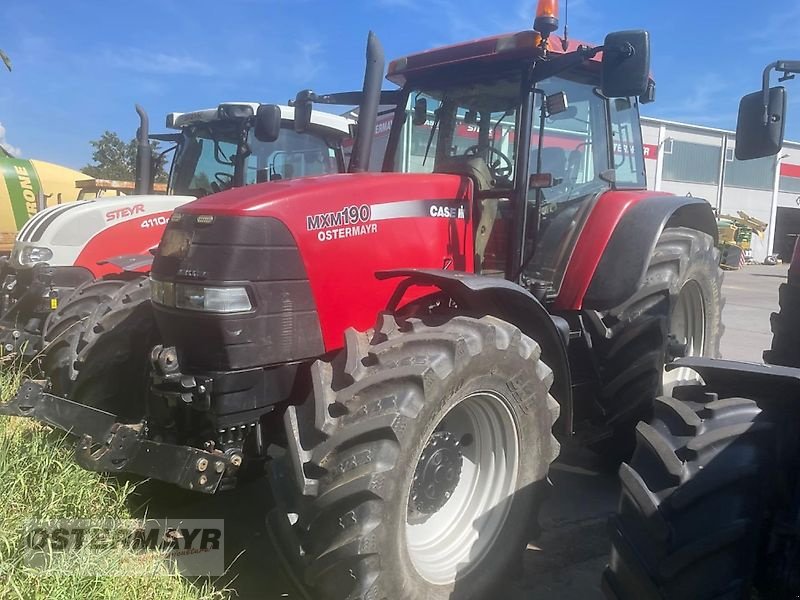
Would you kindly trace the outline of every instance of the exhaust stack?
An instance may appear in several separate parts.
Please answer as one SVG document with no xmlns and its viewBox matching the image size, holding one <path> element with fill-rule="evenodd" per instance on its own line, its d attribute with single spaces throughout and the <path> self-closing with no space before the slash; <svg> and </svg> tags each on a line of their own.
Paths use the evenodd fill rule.
<svg viewBox="0 0 800 600">
<path fill-rule="evenodd" d="M 135 179 L 135 194 L 139 195 L 143 195 L 152 193 L 152 180 L 151 176 L 152 164 L 152 150 L 149 140 L 149 119 L 147 114 L 143 108 L 137 103 L 135 108 L 140 120 L 140 125 L 137 132 L 137 157 Z"/>
<path fill-rule="evenodd" d="M 368 171 L 372 143 L 376 124 L 385 64 L 384 50 L 378 38 L 374 32 L 370 31 L 367 42 L 366 57 L 366 65 L 362 98 L 359 107 L 359 111 L 357 132 L 349 167 L 349 172 L 354 173 Z"/>
</svg>

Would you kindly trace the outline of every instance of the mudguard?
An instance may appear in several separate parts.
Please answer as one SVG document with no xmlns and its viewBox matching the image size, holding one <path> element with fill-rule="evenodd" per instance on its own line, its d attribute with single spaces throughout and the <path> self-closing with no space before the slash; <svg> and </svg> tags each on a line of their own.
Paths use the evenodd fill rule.
<svg viewBox="0 0 800 600">
<path fill-rule="evenodd" d="M 722 397 L 743 397 L 759 400 L 770 400 L 794 404 L 800 396 L 800 369 L 773 365 L 733 361 L 701 357 L 689 357 L 676 360 L 666 366 L 667 371 L 679 368 L 690 368 L 701 376 L 709 392 L 716 393 Z"/>
<path fill-rule="evenodd" d="M 446 293 L 460 308 L 478 316 L 493 315 L 517 326 L 521 331 L 536 341 L 541 348 L 543 360 L 553 371 L 554 381 L 551 393 L 561 406 L 561 415 L 557 424 L 558 428 L 569 434 L 572 430 L 572 410 L 571 379 L 567 353 L 569 327 L 563 319 L 553 316 L 530 292 L 518 285 L 505 279 L 482 276 L 459 272 L 423 269 L 380 271 L 375 276 L 381 280 L 404 277 L 389 303 L 388 310 L 395 310 L 406 292 L 411 286 L 432 286 Z"/>
<path fill-rule="evenodd" d="M 149 273 L 152 267 L 154 256 L 151 252 L 147 254 L 131 254 L 116 256 L 104 260 L 98 261 L 98 265 L 102 266 L 107 265 L 111 265 L 118 268 L 121 272 L 140 273 Z"/>
<path fill-rule="evenodd" d="M 663 230 L 668 227 L 687 227 L 707 233 L 717 241 L 718 235 L 715 217 L 709 203 L 701 198 L 677 196 L 653 192 L 607 192 L 598 203 L 581 233 L 554 306 L 555 310 L 607 310 L 619 305 L 635 294 L 643 282 L 653 251 Z"/>
</svg>

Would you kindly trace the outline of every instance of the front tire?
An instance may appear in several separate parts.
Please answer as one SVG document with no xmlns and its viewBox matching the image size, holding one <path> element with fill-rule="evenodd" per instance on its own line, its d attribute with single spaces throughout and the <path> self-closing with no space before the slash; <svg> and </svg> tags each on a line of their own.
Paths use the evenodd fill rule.
<svg viewBox="0 0 800 600">
<path fill-rule="evenodd" d="M 155 334 L 155 324 L 150 303 L 150 285 L 148 277 L 137 277 L 116 287 L 115 292 L 97 303 L 89 313 L 73 323 L 44 350 L 43 370 L 50 379 L 54 393 L 115 414 L 125 420 L 138 421 L 144 415 L 149 353 Z M 72 310 L 66 305 L 65 312 L 79 314 L 78 309 Z"/>
<path fill-rule="evenodd" d="M 754 401 L 742 398 L 719 398 L 700 385 L 676 389 L 683 399 L 663 397 L 656 400 L 654 419 L 637 427 L 637 445 L 631 461 L 620 468 L 622 491 L 618 512 L 611 520 L 612 551 L 609 565 L 603 577 L 604 590 L 609 598 L 620 600 L 704 600 L 748 597 L 755 576 L 765 513 L 775 467 L 772 449 L 774 428 L 763 420 L 763 414 Z"/>
<path fill-rule="evenodd" d="M 294 529 L 308 558 L 305 579 L 318 597 L 328 600 L 373 598 L 412 599 L 481 599 L 490 596 L 493 584 L 521 560 L 534 501 L 560 448 L 551 431 L 560 409 L 548 392 L 554 376 L 539 358 L 539 347 L 516 328 L 493 317 L 473 318 L 458 316 L 436 322 L 416 319 L 401 321 L 385 314 L 371 333 L 346 332 L 346 350 L 330 362 L 318 361 L 313 367 L 314 401 L 288 410 L 285 421 L 290 435 L 290 454 L 296 459 L 300 488 L 307 494 Z"/>
</svg>

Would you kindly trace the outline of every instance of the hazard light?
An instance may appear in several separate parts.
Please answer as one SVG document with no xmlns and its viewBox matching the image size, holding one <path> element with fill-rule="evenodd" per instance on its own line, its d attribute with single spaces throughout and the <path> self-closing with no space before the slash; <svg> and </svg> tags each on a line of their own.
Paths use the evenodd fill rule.
<svg viewBox="0 0 800 600">
<path fill-rule="evenodd" d="M 545 38 L 558 29 L 558 21 L 559 9 L 557 0 L 539 0 L 533 29 L 541 34 Z"/>
</svg>

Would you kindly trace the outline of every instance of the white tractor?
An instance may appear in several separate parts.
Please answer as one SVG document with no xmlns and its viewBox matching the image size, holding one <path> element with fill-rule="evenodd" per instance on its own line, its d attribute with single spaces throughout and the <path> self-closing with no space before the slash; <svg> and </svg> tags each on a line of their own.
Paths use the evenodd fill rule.
<svg viewBox="0 0 800 600">
<path fill-rule="evenodd" d="M 351 136 L 353 120 L 320 111 L 313 111 L 310 127 L 302 133 L 295 132 L 293 107 L 243 102 L 228 102 L 213 108 L 167 115 L 166 125 L 177 133 L 147 135 L 147 115 L 137 106 L 141 118 L 136 195 L 94 199 L 45 208 L 28 221 L 19 232 L 11 254 L 0 266 L 0 341 L 4 354 L 17 353 L 30 358 L 102 304 L 110 301 L 123 287 L 149 271 L 150 260 L 174 209 L 196 198 L 231 188 L 266 182 L 341 172 L 345 170 L 342 143 Z M 167 195 L 152 195 L 150 139 L 170 143 L 174 154 L 167 187 Z"/>
</svg>

